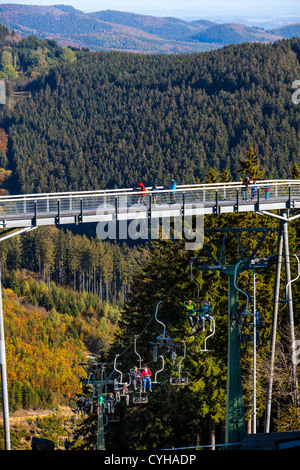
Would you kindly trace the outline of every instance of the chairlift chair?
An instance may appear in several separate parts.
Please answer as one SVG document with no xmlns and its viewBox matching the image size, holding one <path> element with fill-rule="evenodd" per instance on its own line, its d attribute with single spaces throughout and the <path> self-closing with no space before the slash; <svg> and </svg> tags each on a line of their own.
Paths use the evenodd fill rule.
<svg viewBox="0 0 300 470">
<path fill-rule="evenodd" d="M 120 374 L 120 379 L 121 380 L 117 381 L 118 385 L 123 385 L 128 384 L 128 382 L 123 382 L 123 373 L 116 368 L 116 365 L 117 359 L 119 356 L 119 355 L 118 353 L 115 357 L 114 362 L 114 370 Z M 131 379 L 130 378 L 130 373 L 129 375 L 129 384 Z"/>
<path fill-rule="evenodd" d="M 161 383 L 157 381 L 157 374 L 163 371 L 164 369 L 164 358 L 162 355 L 160 356 L 162 360 L 162 368 L 155 372 L 154 381 L 150 382 L 153 384 L 157 384 Z"/>
<path fill-rule="evenodd" d="M 209 352 L 213 351 L 211 349 L 207 349 L 207 340 L 213 336 L 214 336 L 215 332 L 215 321 L 213 317 L 212 318 L 212 328 L 213 326 L 211 333 L 205 337 L 204 341 L 204 345 L 203 348 L 200 348 L 199 352 Z"/>
<path fill-rule="evenodd" d="M 290 280 L 286 285 L 286 298 L 279 301 L 282 302 L 288 302 L 292 299 L 287 298 L 289 297 L 288 292 L 289 285 L 296 281 L 300 276 L 300 262 L 299 257 L 295 254 L 293 254 L 292 256 L 296 258 L 298 267 L 298 273 L 296 277 L 295 278 Z"/>
<path fill-rule="evenodd" d="M 115 413 L 114 411 L 113 413 L 109 413 L 106 415 L 108 422 L 119 422 L 120 420 L 120 415 Z"/>
<path fill-rule="evenodd" d="M 184 385 L 188 385 L 188 372 L 184 371 L 181 371 L 181 369 L 179 369 L 179 373 L 178 377 L 174 376 L 171 376 L 170 379 L 170 384 L 173 385 L 177 386 Z"/>
<path fill-rule="evenodd" d="M 238 337 L 238 341 L 240 349 L 241 352 L 245 352 L 247 348 L 248 344 L 248 342 L 252 341 L 252 335 L 247 333 L 240 333 Z"/>
<path fill-rule="evenodd" d="M 128 386 L 124 386 L 121 392 L 120 397 L 125 398 L 126 404 L 128 407 L 129 405 L 129 393 Z M 127 392 L 126 394 L 125 387 L 127 387 Z"/>
<path fill-rule="evenodd" d="M 133 394 L 133 404 L 144 404 L 148 403 L 148 394 L 149 393 L 141 391 L 135 392 Z"/>
<path fill-rule="evenodd" d="M 188 372 L 184 371 L 182 371 L 181 365 L 186 356 L 186 345 L 185 341 L 182 341 L 184 345 L 184 355 L 180 361 L 179 364 L 178 371 L 178 375 L 176 375 L 170 376 L 170 384 L 173 385 L 187 385 L 188 383 Z"/>
<path fill-rule="evenodd" d="M 155 316 L 155 320 L 160 324 L 163 326 L 163 333 L 157 337 L 157 340 L 154 346 L 153 353 L 153 359 L 155 363 L 157 361 L 158 353 L 158 348 L 162 348 L 165 344 L 167 348 L 168 351 L 173 351 L 174 345 L 172 338 L 170 336 L 166 336 L 166 325 L 161 321 L 157 318 L 158 310 L 159 306 L 162 302 L 163 301 L 159 301 L 156 306 Z"/>
<path fill-rule="evenodd" d="M 244 291 L 238 287 L 236 281 L 237 277 L 237 273 L 239 265 L 243 262 L 242 261 L 241 259 L 236 265 L 235 267 L 234 278 L 234 286 L 236 289 L 237 290 L 246 296 L 246 309 L 245 313 L 248 314 L 249 299 L 249 295 Z"/>
</svg>

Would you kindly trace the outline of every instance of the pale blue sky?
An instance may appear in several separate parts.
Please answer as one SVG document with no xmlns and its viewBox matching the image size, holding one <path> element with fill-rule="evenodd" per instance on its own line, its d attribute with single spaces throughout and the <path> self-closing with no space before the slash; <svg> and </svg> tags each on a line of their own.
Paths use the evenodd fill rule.
<svg viewBox="0 0 300 470">
<path fill-rule="evenodd" d="M 11 0 L 9 1 L 0 1 L 1 4 L 8 3 L 39 5 L 48 5 L 61 4 L 70 5 L 82 11 L 87 12 L 111 9 L 138 13 L 158 15 L 160 16 L 172 14 L 174 16 L 185 16 L 192 15 L 201 17 L 211 15 L 244 15 L 259 16 L 263 15 L 272 16 L 278 15 L 283 16 L 300 16 L 300 0 L 209 0 L 141 0 L 42 0 Z"/>
</svg>

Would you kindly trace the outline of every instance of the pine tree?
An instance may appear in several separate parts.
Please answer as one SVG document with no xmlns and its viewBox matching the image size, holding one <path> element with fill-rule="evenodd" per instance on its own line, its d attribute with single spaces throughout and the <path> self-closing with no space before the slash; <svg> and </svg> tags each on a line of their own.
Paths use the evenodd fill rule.
<svg viewBox="0 0 300 470">
<path fill-rule="evenodd" d="M 294 162 L 292 167 L 291 174 L 291 178 L 294 179 L 300 179 L 300 169 L 299 165 L 295 162 Z"/>
<path fill-rule="evenodd" d="M 236 170 L 236 173 L 243 173 L 244 176 L 248 176 L 252 179 L 258 179 L 262 178 L 264 174 L 264 170 L 260 170 L 260 162 L 259 157 L 255 154 L 252 146 L 250 144 L 249 149 L 249 151 L 245 153 L 244 158 L 239 160 L 240 165 L 240 169 Z"/>
</svg>

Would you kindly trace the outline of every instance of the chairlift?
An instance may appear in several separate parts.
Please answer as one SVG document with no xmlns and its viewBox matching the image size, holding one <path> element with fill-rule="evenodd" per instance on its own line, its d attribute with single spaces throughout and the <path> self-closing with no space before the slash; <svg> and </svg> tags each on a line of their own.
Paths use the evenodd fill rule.
<svg viewBox="0 0 300 470">
<path fill-rule="evenodd" d="M 139 367 L 140 371 L 142 368 L 142 364 L 141 366 L 142 360 L 140 355 L 137 351 L 136 346 L 136 342 L 139 335 L 135 335 L 134 340 L 134 351 L 137 356 L 138 356 L 139 360 Z"/>
<path fill-rule="evenodd" d="M 88 414 L 92 414 L 93 412 L 93 397 L 91 396 L 87 396 L 84 402 L 84 411 Z"/>
<path fill-rule="evenodd" d="M 141 390 L 137 392 L 134 392 L 133 395 L 133 404 L 144 404 L 148 403 L 148 393 Z"/>
<path fill-rule="evenodd" d="M 105 414 L 102 416 L 105 417 L 105 423 L 103 423 L 103 428 L 105 428 L 107 426 L 108 422 L 108 416 Z M 104 430 L 104 434 L 105 434 L 109 431 Z"/>
<path fill-rule="evenodd" d="M 297 255 L 295 254 L 294 254 L 290 256 L 292 256 L 296 258 L 298 266 L 298 273 L 296 277 L 288 282 L 286 286 L 286 298 L 279 301 L 284 302 L 288 302 L 293 299 L 289 299 L 288 292 L 289 285 L 296 281 L 300 276 L 300 261 Z"/>
<path fill-rule="evenodd" d="M 240 349 L 241 352 L 245 352 L 247 348 L 249 342 L 253 341 L 253 335 L 248 333 L 240 333 L 238 337 L 238 341 Z M 260 333 L 258 330 L 256 333 L 256 346 L 257 350 L 259 348 L 260 338 Z"/>
<path fill-rule="evenodd" d="M 238 337 L 238 341 L 240 349 L 241 352 L 245 352 L 247 348 L 248 344 L 248 342 L 252 341 L 252 335 L 247 333 L 240 333 Z"/>
<path fill-rule="evenodd" d="M 129 394 L 128 385 L 130 384 L 125 384 L 125 385 L 121 391 L 120 396 L 120 397 L 125 398 L 126 404 L 128 407 L 129 405 Z"/>
<path fill-rule="evenodd" d="M 158 346 L 159 345 L 155 344 L 153 350 L 153 361 L 156 362 L 158 357 Z"/>
<path fill-rule="evenodd" d="M 204 325 L 205 323 L 207 314 L 203 311 L 202 310 L 204 303 L 208 303 L 208 307 L 209 306 L 213 305 L 211 301 L 206 299 L 202 300 L 200 300 L 200 302 L 198 298 L 198 303 L 197 310 L 196 308 L 197 321 L 193 328 L 192 327 L 192 332 L 195 332 L 195 327 L 200 325 L 199 324 L 201 319 L 203 323 Z M 210 315 L 208 316 L 209 320 L 211 323 L 212 330 L 212 334 L 208 335 L 205 340 L 205 343 L 208 338 L 209 338 L 214 335 L 215 331 L 215 322 L 214 318 Z M 186 308 L 187 302 L 190 302 L 185 300 L 184 305 L 187 317 L 189 312 Z M 202 350 L 207 350 L 205 344 L 205 348 Z M 193 299 L 192 302 L 194 302 Z"/>
<path fill-rule="evenodd" d="M 148 401 L 147 394 L 143 393 L 142 390 L 142 384 L 141 373 L 143 369 L 142 368 L 142 359 L 140 355 L 137 351 L 136 345 L 137 339 L 139 335 L 135 335 L 134 340 L 134 351 L 135 353 L 138 357 L 139 366 L 136 366 L 139 373 L 139 379 L 140 385 L 139 383 L 140 388 L 140 392 L 136 391 L 134 392 L 133 397 L 133 403 L 144 403 Z M 129 384 L 131 384 L 132 371 L 135 369 L 131 368 L 129 374 L 130 380 Z"/>
<path fill-rule="evenodd" d="M 249 295 L 238 287 L 236 283 L 237 273 L 238 268 L 242 261 L 240 260 L 235 267 L 234 280 L 234 285 L 237 290 L 242 293 L 246 296 L 246 308 L 245 312 L 242 313 L 244 314 L 249 314 L 248 310 L 249 306 Z"/>
<path fill-rule="evenodd" d="M 163 371 L 164 369 L 164 358 L 161 354 L 161 356 L 159 356 L 162 360 L 162 368 L 155 372 L 154 381 L 152 381 L 152 384 L 157 384 L 161 383 L 157 381 L 157 374 Z"/>
<path fill-rule="evenodd" d="M 178 371 L 178 375 L 174 376 L 174 375 L 170 377 L 170 384 L 173 385 L 187 385 L 188 383 L 188 372 L 184 371 L 182 371 L 181 366 L 182 363 L 186 356 L 186 345 L 185 341 L 182 341 L 184 345 L 184 355 L 180 361 L 179 364 Z"/>
<path fill-rule="evenodd" d="M 109 413 L 106 415 L 108 422 L 119 422 L 120 420 L 120 415 L 115 413 L 114 411 L 113 413 Z"/>
<path fill-rule="evenodd" d="M 197 258 L 193 258 L 190 262 L 190 271 L 191 281 L 196 285 L 197 289 L 197 308 L 199 308 L 199 301 L 200 287 L 198 283 L 195 280 L 193 276 L 193 264 L 196 259 L 197 261 Z"/>
<path fill-rule="evenodd" d="M 190 299 L 192 302 L 192 303 L 196 305 L 195 312 L 195 317 L 197 317 L 197 323 L 198 325 L 199 317 L 199 301 L 200 289 L 199 285 L 195 280 L 193 274 L 193 264 L 196 259 L 197 261 L 197 258 L 192 258 L 189 264 L 190 264 L 190 277 L 192 282 L 196 285 L 197 291 L 197 298 L 196 300 Z M 187 307 L 189 300 L 188 300 L 184 302 L 184 310 L 186 314 L 186 320 L 188 320 L 189 311 L 187 308 Z"/>
<path fill-rule="evenodd" d="M 203 348 L 200 349 L 199 352 L 209 352 L 213 351 L 211 349 L 207 349 L 207 340 L 214 336 L 215 332 L 215 321 L 213 317 L 211 317 L 212 325 L 212 330 L 210 334 L 206 336 L 204 340 L 204 344 Z"/>
<path fill-rule="evenodd" d="M 119 385 L 120 385 L 117 380 L 116 378 L 114 381 L 114 391 L 116 402 L 117 403 L 121 402 L 121 398 L 125 397 L 127 405 L 129 404 L 129 395 L 128 386 L 129 386 L 131 382 L 131 378 L 130 376 L 130 381 L 127 383 L 126 381 L 120 388 Z"/>
<path fill-rule="evenodd" d="M 231 311 L 230 314 L 230 324 L 233 329 L 242 329 L 243 327 L 242 312 L 241 314 L 240 310 L 236 310 L 238 311 Z"/>
<path fill-rule="evenodd" d="M 123 381 L 123 376 L 122 372 L 117 369 L 116 366 L 117 359 L 119 356 L 119 355 L 118 353 L 115 357 L 114 362 L 114 370 L 120 374 L 120 380 L 118 381 L 118 385 L 124 385 L 129 383 L 127 382 L 123 382 L 122 379 Z M 130 380 L 130 373 L 129 375 L 129 382 Z"/>
<path fill-rule="evenodd" d="M 157 337 L 157 339 L 153 352 L 153 359 L 155 363 L 157 361 L 158 353 L 158 348 L 162 348 L 165 343 L 168 351 L 172 351 L 174 347 L 173 341 L 171 337 L 170 336 L 166 336 L 166 326 L 163 322 L 159 320 L 157 316 L 158 314 L 158 310 L 159 306 L 162 302 L 163 301 L 159 301 L 156 306 L 155 316 L 155 320 L 160 324 L 163 326 L 163 333 Z"/>
</svg>

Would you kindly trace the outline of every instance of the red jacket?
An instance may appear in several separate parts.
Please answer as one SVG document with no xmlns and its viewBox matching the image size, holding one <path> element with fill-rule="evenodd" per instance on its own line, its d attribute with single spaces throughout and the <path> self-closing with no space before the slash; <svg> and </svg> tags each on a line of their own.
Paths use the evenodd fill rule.
<svg viewBox="0 0 300 470">
<path fill-rule="evenodd" d="M 144 183 L 140 183 L 139 185 L 140 187 L 140 191 L 142 191 L 142 196 L 145 196 L 146 194 L 146 189 L 144 185 L 142 184 Z"/>
<path fill-rule="evenodd" d="M 148 368 L 147 372 L 143 370 L 141 374 L 141 378 L 144 378 L 146 376 L 150 376 L 148 377 L 152 376 L 152 373 Z"/>
</svg>

